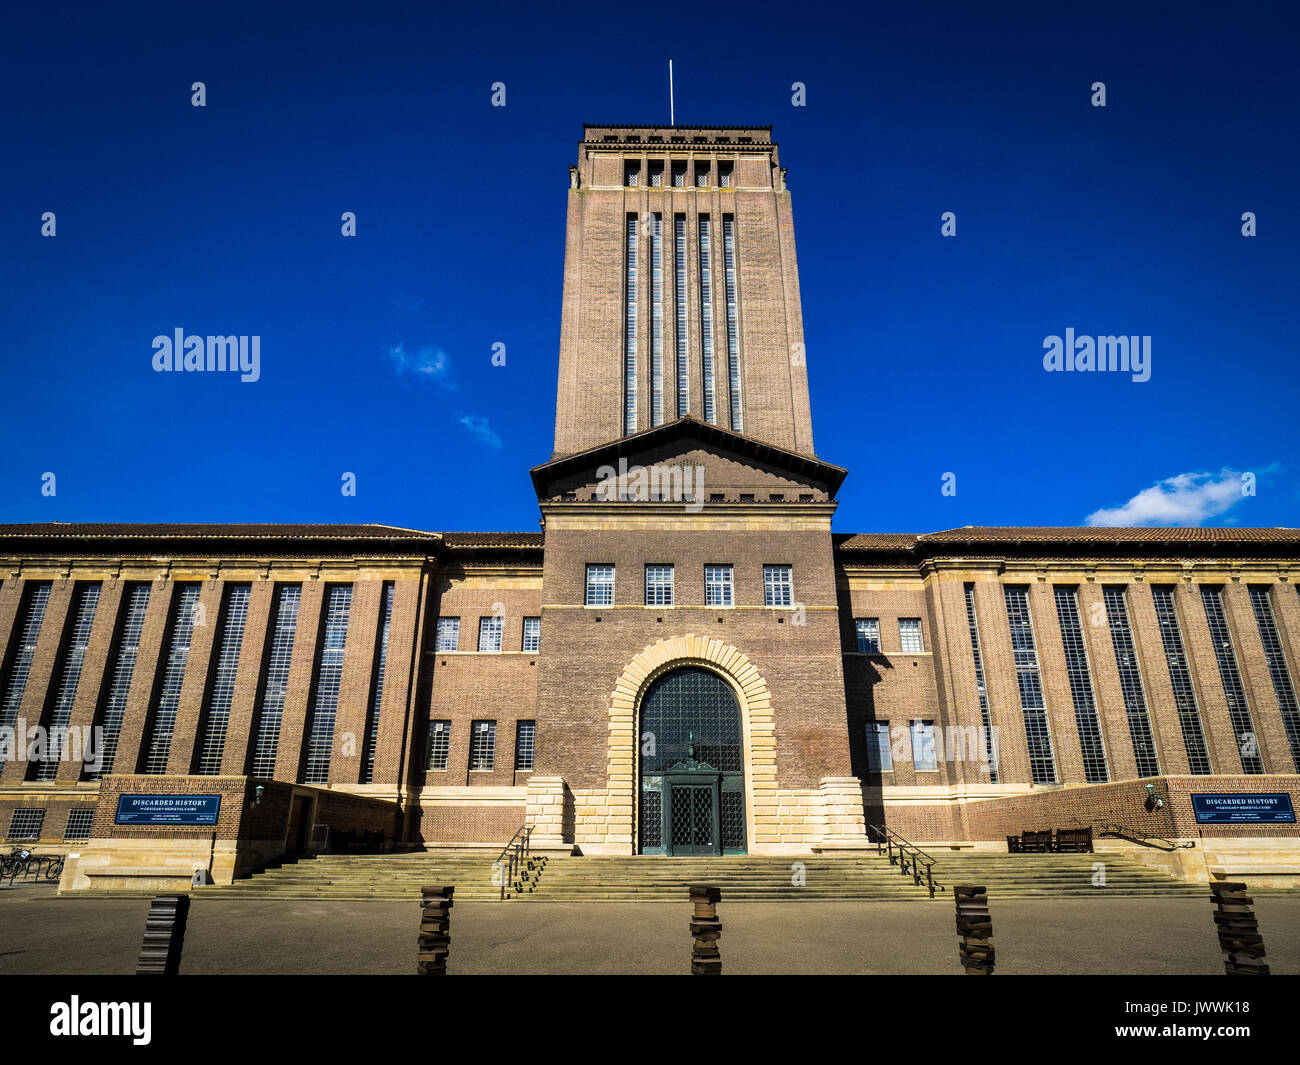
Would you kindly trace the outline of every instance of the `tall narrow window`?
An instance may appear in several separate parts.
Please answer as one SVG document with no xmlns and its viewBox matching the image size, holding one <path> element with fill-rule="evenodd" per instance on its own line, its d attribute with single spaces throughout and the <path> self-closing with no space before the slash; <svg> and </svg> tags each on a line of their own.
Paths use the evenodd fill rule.
<svg viewBox="0 0 1300 1065">
<path fill-rule="evenodd" d="M 683 188 L 687 186 L 687 169 L 688 165 L 686 161 L 674 161 L 671 165 L 672 187 Z"/>
<path fill-rule="evenodd" d="M 662 257 L 662 215 L 655 214 L 652 221 L 651 236 L 651 403 L 652 426 L 663 423 L 663 280 Z"/>
<path fill-rule="evenodd" d="M 505 617 L 499 615 L 481 617 L 478 647 L 478 652 L 501 652 Z"/>
<path fill-rule="evenodd" d="M 221 772 L 229 719 L 251 593 L 251 584 L 228 584 L 225 590 L 225 603 L 222 611 L 220 649 L 214 678 L 208 701 L 205 724 L 202 730 L 196 772 L 201 775 L 215 775 Z"/>
<path fill-rule="evenodd" d="M 662 187 L 663 181 L 664 163 L 661 161 L 653 161 L 649 163 L 649 186 L 653 188 Z"/>
<path fill-rule="evenodd" d="M 1049 726 L 1046 714 L 1027 590 L 1023 588 L 1005 587 L 1004 593 L 1011 635 L 1011 641 L 1028 747 L 1032 782 L 1036 784 L 1056 783 L 1056 773 Z"/>
<path fill-rule="evenodd" d="M 1154 586 L 1152 592 L 1157 619 L 1191 774 L 1206 775 L 1213 773 L 1193 685 L 1184 650 L 1172 587 Z"/>
<path fill-rule="evenodd" d="M 280 585 L 277 590 L 274 630 L 271 651 L 266 662 L 251 776 L 274 777 L 284 707 L 301 597 L 301 585 Z"/>
<path fill-rule="evenodd" d="M 1103 741 L 1093 691 L 1089 663 L 1078 611 L 1077 591 L 1073 588 L 1056 587 L 1055 599 L 1069 684 L 1074 708 L 1086 781 L 1090 783 L 1099 783 L 1108 781 L 1108 771 Z"/>
<path fill-rule="evenodd" d="M 695 169 L 695 186 L 698 188 L 707 188 L 709 184 L 709 175 L 710 167 L 707 161 L 696 162 Z"/>
<path fill-rule="evenodd" d="M 74 621 L 67 649 L 48 732 L 49 739 L 46 756 L 36 770 L 35 779 L 39 781 L 51 781 L 55 779 L 59 760 L 66 749 L 66 732 L 72 714 L 101 588 L 99 583 L 77 584 L 75 591 Z"/>
<path fill-rule="evenodd" d="M 736 255 L 733 216 L 723 216 L 724 266 L 724 289 L 726 316 L 730 413 L 730 427 L 737 433 L 744 431 L 741 397 L 738 312 L 736 285 Z"/>
<path fill-rule="evenodd" d="M 328 783 L 350 612 L 352 585 L 330 585 L 327 592 L 324 638 L 318 652 L 317 677 L 313 703 L 308 723 L 307 748 L 301 778 L 303 783 Z"/>
<path fill-rule="evenodd" d="M 730 607 L 734 606 L 733 583 L 733 565 L 705 565 L 705 605 L 712 607 Z"/>
<path fill-rule="evenodd" d="M 677 417 L 685 417 L 689 411 L 688 312 L 687 247 L 686 220 L 683 214 L 674 215 L 674 245 L 675 279 L 674 293 L 677 396 Z"/>
<path fill-rule="evenodd" d="M 477 720 L 472 723 L 470 762 L 470 771 L 491 771 L 494 767 L 496 721 Z"/>
<path fill-rule="evenodd" d="M 517 723 L 515 763 L 515 770 L 531 772 L 534 767 L 536 721 L 525 720 Z"/>
<path fill-rule="evenodd" d="M 1126 603 L 1125 589 L 1121 587 L 1106 587 L 1103 594 L 1135 758 L 1139 777 L 1159 776 L 1159 763 L 1141 677 L 1139 662 L 1133 641 Z"/>
<path fill-rule="evenodd" d="M 394 582 L 385 582 L 383 586 L 383 601 L 376 669 L 370 702 L 360 784 L 373 783 L 376 751 L 378 743 L 380 714 L 382 709 L 386 669 L 394 596 Z"/>
<path fill-rule="evenodd" d="M 152 587 L 147 583 L 135 583 L 129 585 L 124 597 L 126 604 L 122 617 L 115 660 L 111 672 L 111 680 L 105 704 L 102 724 L 103 734 L 101 754 L 98 764 L 86 763 L 85 770 L 86 779 L 96 780 L 113 770 L 127 699 L 131 685 L 142 632 Z"/>
<path fill-rule="evenodd" d="M 636 431 L 637 381 L 637 343 L 638 323 L 637 300 L 637 256 L 638 234 L 637 217 L 630 213 L 626 219 L 625 296 L 624 397 L 623 433 L 628 436 Z"/>
<path fill-rule="evenodd" d="M 982 723 L 985 733 L 985 748 L 991 783 L 998 783 L 997 751 L 991 720 L 991 712 L 987 692 L 975 603 L 973 583 L 966 583 L 964 587 L 966 612 L 975 670 L 976 683 Z"/>
<path fill-rule="evenodd" d="M 764 565 L 763 570 L 765 607 L 793 607 L 792 570 L 791 565 Z"/>
<path fill-rule="evenodd" d="M 915 654 L 924 653 L 924 646 L 922 638 L 921 622 L 919 618 L 899 618 L 900 647 L 901 653 L 911 653 Z"/>
<path fill-rule="evenodd" d="M 867 737 L 867 765 L 870 772 L 888 772 L 893 770 L 890 743 L 889 721 L 872 721 L 866 723 Z"/>
<path fill-rule="evenodd" d="M 432 720 L 429 725 L 427 771 L 445 771 L 448 767 L 449 754 L 450 720 Z"/>
<path fill-rule="evenodd" d="M 439 652 L 454 652 L 458 650 L 459 625 L 460 621 L 459 617 L 445 617 L 437 619 L 436 644 L 435 650 Z"/>
<path fill-rule="evenodd" d="M 1223 607 L 1221 588 L 1201 586 L 1202 601 L 1242 765 L 1243 772 L 1249 774 L 1263 774 L 1264 768 L 1259 752 L 1258 737 L 1254 727 L 1237 664 L 1231 637 Z"/>
<path fill-rule="evenodd" d="M 857 652 L 867 654 L 880 654 L 879 628 L 878 618 L 857 618 L 855 622 Z"/>
<path fill-rule="evenodd" d="M 645 606 L 672 606 L 674 602 L 674 567 L 669 564 L 647 564 L 645 568 Z"/>
<path fill-rule="evenodd" d="M 613 606 L 614 600 L 615 566 L 601 564 L 593 565 L 589 564 L 586 568 L 586 585 L 585 606 Z"/>
<path fill-rule="evenodd" d="M 538 652 L 540 648 L 540 617 L 526 617 L 523 619 L 522 652 Z"/>
<path fill-rule="evenodd" d="M 1265 586 L 1250 586 L 1249 594 L 1267 661 L 1270 675 L 1295 769 L 1300 773 L 1300 721 L 1298 721 L 1297 704 L 1291 677 L 1279 636 L 1272 607 L 1269 588 Z"/>
<path fill-rule="evenodd" d="M 21 706 L 30 670 L 51 590 L 51 584 L 43 582 L 31 585 L 24 591 L 26 602 L 22 616 L 23 620 L 3 702 L 0 706 L 0 727 L 8 729 L 14 728 Z M 15 751 L 7 751 L 6 760 L 13 759 Z"/>
<path fill-rule="evenodd" d="M 196 583 L 178 586 L 171 627 L 171 640 L 157 707 L 154 712 L 151 738 L 143 769 L 145 774 L 162 774 L 166 772 L 177 711 L 191 644 L 195 619 L 198 610 L 200 586 Z"/>
<path fill-rule="evenodd" d="M 698 232 L 700 269 L 701 333 L 702 380 L 705 422 L 716 425 L 713 336 L 713 306 L 709 217 L 703 216 L 698 219 Z"/>
<path fill-rule="evenodd" d="M 911 741 L 914 767 L 914 771 L 937 771 L 937 761 L 934 737 L 934 725 L 932 721 L 918 721 L 911 722 Z"/>
<path fill-rule="evenodd" d="M 624 185 L 627 187 L 640 187 L 640 160 L 626 160 L 624 166 L 625 176 Z"/>
<path fill-rule="evenodd" d="M 733 172 L 734 164 L 730 161 L 720 161 L 718 165 L 719 187 L 724 188 L 730 188 L 733 184 Z"/>
</svg>

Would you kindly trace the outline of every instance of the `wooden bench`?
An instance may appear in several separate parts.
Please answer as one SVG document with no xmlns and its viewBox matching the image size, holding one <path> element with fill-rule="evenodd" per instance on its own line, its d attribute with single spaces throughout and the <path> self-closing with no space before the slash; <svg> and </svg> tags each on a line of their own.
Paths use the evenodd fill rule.
<svg viewBox="0 0 1300 1065">
<path fill-rule="evenodd" d="M 1053 841 L 1051 829 L 1042 831 L 1025 831 L 1022 835 L 1022 843 L 1023 853 L 1050 853 L 1053 849 Z"/>
<path fill-rule="evenodd" d="M 1056 835 L 1055 850 L 1059 853 L 1093 853 L 1092 827 L 1077 829 L 1058 829 Z"/>
</svg>

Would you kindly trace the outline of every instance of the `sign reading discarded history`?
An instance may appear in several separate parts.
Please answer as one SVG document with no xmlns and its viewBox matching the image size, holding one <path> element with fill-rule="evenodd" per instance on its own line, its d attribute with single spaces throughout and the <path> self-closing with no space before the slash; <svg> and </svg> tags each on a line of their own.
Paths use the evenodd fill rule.
<svg viewBox="0 0 1300 1065">
<path fill-rule="evenodd" d="M 1220 794 L 1195 793 L 1191 795 L 1196 823 L 1201 824 L 1228 824 L 1235 823 L 1280 824 L 1295 823 L 1296 819 L 1290 795 L 1286 793 L 1260 793 Z"/>
<path fill-rule="evenodd" d="M 122 794 L 119 799 L 114 823 L 121 825 L 216 825 L 221 799 L 220 795 L 174 795 Z"/>
</svg>

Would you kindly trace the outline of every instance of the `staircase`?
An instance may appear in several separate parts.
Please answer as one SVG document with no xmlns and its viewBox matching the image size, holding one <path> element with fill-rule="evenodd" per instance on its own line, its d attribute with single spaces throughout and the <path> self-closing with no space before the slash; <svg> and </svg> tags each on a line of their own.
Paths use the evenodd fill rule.
<svg viewBox="0 0 1300 1065">
<path fill-rule="evenodd" d="M 641 856 L 531 858 L 507 893 L 510 900 L 545 902 L 684 902 L 689 884 L 704 883 L 719 887 L 725 901 L 928 901 L 928 894 L 883 857 L 872 854 L 857 856 L 745 856 L 689 858 Z M 357 856 L 322 856 L 272 868 L 231 885 L 196 887 L 194 897 L 318 900 L 417 900 L 424 884 L 455 884 L 455 901 L 497 901 L 501 893 L 493 878 L 493 860 L 480 852 L 429 852 L 409 855 Z M 1010 855 L 988 854 L 944 855 L 934 869 L 936 880 L 946 888 L 936 898 L 950 902 L 952 885 L 964 883 L 987 885 L 991 898 L 1183 896 L 1207 897 L 1206 886 L 1181 882 L 1130 858 L 1110 854 Z M 1105 861 L 1106 887 L 1093 887 L 1094 862 Z"/>
</svg>

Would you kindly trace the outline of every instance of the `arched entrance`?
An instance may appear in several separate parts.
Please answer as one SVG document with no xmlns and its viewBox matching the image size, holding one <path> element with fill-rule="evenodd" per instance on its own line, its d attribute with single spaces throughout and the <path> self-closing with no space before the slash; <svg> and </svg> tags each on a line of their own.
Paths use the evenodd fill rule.
<svg viewBox="0 0 1300 1065">
<path fill-rule="evenodd" d="M 649 685 L 641 702 L 640 726 L 638 850 L 645 854 L 706 855 L 746 853 L 744 758 L 741 709 L 733 688 L 713 671 L 688 665 L 663 674 Z"/>
</svg>

